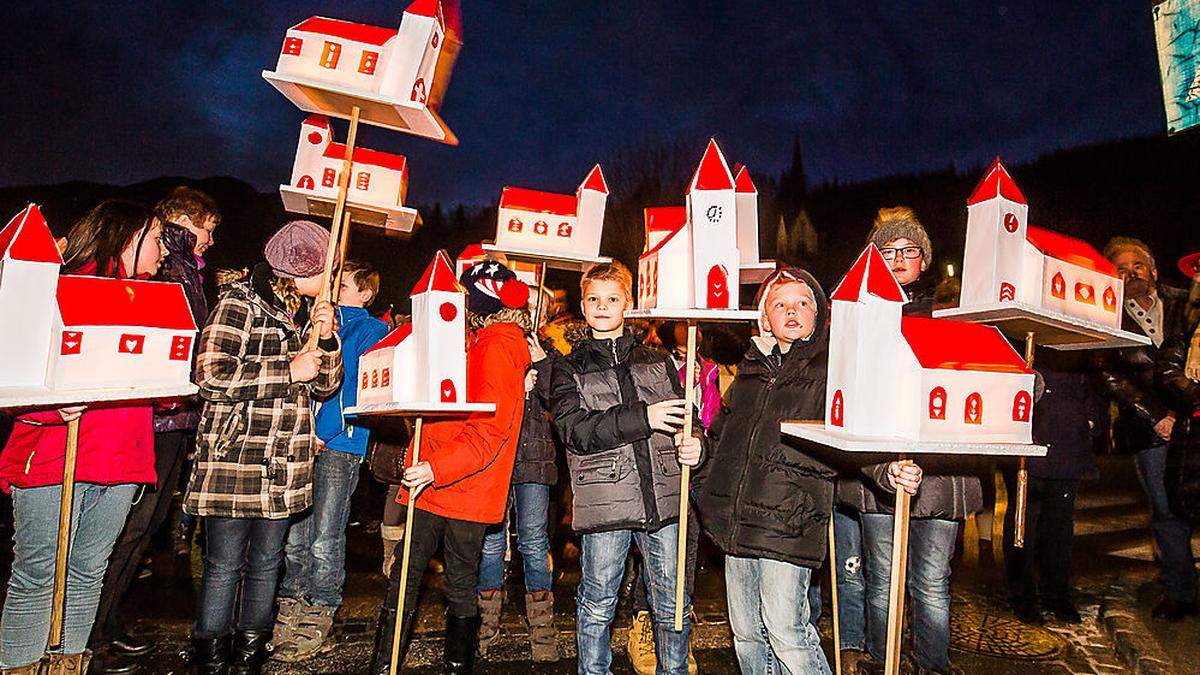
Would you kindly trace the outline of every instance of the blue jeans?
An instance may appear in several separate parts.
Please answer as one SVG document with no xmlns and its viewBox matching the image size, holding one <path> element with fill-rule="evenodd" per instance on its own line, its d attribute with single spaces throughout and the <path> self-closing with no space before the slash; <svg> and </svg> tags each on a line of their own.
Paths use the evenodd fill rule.
<svg viewBox="0 0 1200 675">
<path fill-rule="evenodd" d="M 33 488 L 13 488 L 14 545 L 12 570 L 0 625 L 0 668 L 15 668 L 28 665 L 40 660 L 47 648 L 53 592 L 61 485 Z M 61 653 L 74 654 L 84 652 L 92 626 L 110 553 L 124 525 L 136 488 L 133 484 L 111 486 L 78 482 L 74 493 Z"/>
<path fill-rule="evenodd" d="M 687 675 L 687 658 L 690 629 L 690 588 L 684 588 L 683 631 L 676 633 L 674 627 L 678 524 L 671 524 L 651 533 L 642 531 L 620 530 L 582 535 L 581 579 L 576 591 L 578 671 L 581 675 L 608 675 L 611 667 L 611 625 L 618 605 L 618 593 L 631 543 L 634 538 L 644 557 L 643 574 L 654 624 L 654 636 L 658 661 L 657 670 L 658 675 Z"/>
<path fill-rule="evenodd" d="M 865 582 L 862 547 L 862 529 L 858 513 L 834 508 L 836 572 L 839 607 L 839 625 L 840 649 L 851 649 L 864 650 L 866 642 L 865 633 L 866 624 L 865 607 L 866 586 Z"/>
<path fill-rule="evenodd" d="M 529 483 L 512 485 L 512 502 L 516 511 L 517 531 L 517 547 L 522 557 L 526 592 L 551 591 L 552 579 L 549 564 L 550 543 L 548 529 L 549 507 L 549 485 Z M 508 525 L 508 517 L 500 526 L 490 527 L 484 539 L 478 586 L 478 592 L 498 590 L 503 586 Z"/>
<path fill-rule="evenodd" d="M 1197 590 L 1195 564 L 1191 547 L 1192 525 L 1170 512 L 1164 480 L 1167 446 L 1161 445 L 1140 451 L 1135 455 L 1137 474 L 1152 509 L 1151 529 L 1160 553 L 1160 579 L 1168 598 L 1183 603 L 1195 603 Z"/>
<path fill-rule="evenodd" d="M 811 621 L 808 597 L 813 573 L 809 568 L 775 560 L 726 556 L 725 561 L 725 576 L 729 618 L 741 673 L 806 675 L 831 672 L 820 643 L 820 635 Z"/>
<path fill-rule="evenodd" d="M 316 455 L 313 471 L 313 505 L 311 510 L 292 520 L 286 543 L 286 569 L 279 593 L 284 597 L 305 600 L 311 604 L 337 609 L 341 604 L 345 578 L 346 532 L 352 498 L 359 479 L 362 457 L 325 448 Z"/>
<path fill-rule="evenodd" d="M 951 560 L 954 552 L 959 525 L 957 521 L 932 518 L 910 520 L 909 552 L 906 605 L 910 608 L 912 619 L 910 626 L 917 665 L 927 670 L 946 672 L 949 668 Z M 875 659 L 883 661 L 886 643 L 894 517 L 889 514 L 861 514 L 864 549 L 867 555 L 867 649 Z"/>
<path fill-rule="evenodd" d="M 197 616 L 193 631 L 193 638 L 210 639 L 226 635 L 234 628 L 245 631 L 264 631 L 272 628 L 275 616 L 274 603 L 279 566 L 282 560 L 284 544 L 288 529 L 288 519 L 209 517 L 202 518 L 205 536 L 204 566 L 197 606 Z M 236 606 L 241 585 L 240 612 Z"/>
</svg>

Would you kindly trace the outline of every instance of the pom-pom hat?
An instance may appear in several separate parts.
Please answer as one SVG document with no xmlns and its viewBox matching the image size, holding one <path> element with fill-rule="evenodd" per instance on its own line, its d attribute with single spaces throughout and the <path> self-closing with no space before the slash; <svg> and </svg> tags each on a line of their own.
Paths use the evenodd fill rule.
<svg viewBox="0 0 1200 675">
<path fill-rule="evenodd" d="M 474 314 L 484 316 L 495 313 L 505 308 L 524 308 L 527 304 L 530 293 L 527 285 L 518 279 L 515 273 L 498 261 L 485 260 L 477 263 L 463 272 L 460 281 L 468 291 L 467 304 L 468 310 Z"/>
</svg>

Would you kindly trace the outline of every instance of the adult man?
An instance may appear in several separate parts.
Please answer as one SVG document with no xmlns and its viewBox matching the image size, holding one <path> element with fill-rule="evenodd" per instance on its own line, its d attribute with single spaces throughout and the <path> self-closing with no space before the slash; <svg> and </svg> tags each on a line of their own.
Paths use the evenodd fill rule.
<svg viewBox="0 0 1200 675">
<path fill-rule="evenodd" d="M 1160 577 L 1166 596 L 1153 610 L 1153 617 L 1173 622 L 1196 613 L 1196 578 L 1190 542 L 1191 525 L 1170 511 L 1164 480 L 1167 446 L 1176 421 L 1170 397 L 1156 382 L 1154 374 L 1157 354 L 1166 336 L 1180 328 L 1188 298 L 1184 292 L 1158 283 L 1158 273 L 1152 253 L 1145 243 L 1130 237 L 1113 237 L 1105 247 L 1104 254 L 1117 268 L 1125 282 L 1123 329 L 1144 335 L 1152 340 L 1149 346 L 1099 351 L 1102 379 L 1109 396 L 1117 403 L 1119 412 L 1113 435 L 1119 447 L 1135 453 L 1137 473 L 1152 508 L 1151 526 L 1160 554 Z"/>
</svg>

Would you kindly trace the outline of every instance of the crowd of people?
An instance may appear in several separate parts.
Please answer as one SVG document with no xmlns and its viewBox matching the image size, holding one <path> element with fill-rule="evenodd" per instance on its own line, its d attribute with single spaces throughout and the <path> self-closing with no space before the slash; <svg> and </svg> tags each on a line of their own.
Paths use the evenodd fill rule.
<svg viewBox="0 0 1200 675">
<path fill-rule="evenodd" d="M 461 275 L 468 315 L 466 399 L 495 403 L 496 412 L 425 422 L 418 463 L 406 461 L 407 440 L 373 432 L 343 412 L 355 403 L 359 358 L 391 328 L 368 310 L 381 290 L 381 274 L 365 261 L 344 261 L 336 307 L 321 288 L 330 232 L 309 220 L 288 221 L 265 244 L 263 261 L 221 282 L 211 309 L 204 291 L 204 257 L 222 220 L 215 202 L 199 191 L 178 187 L 152 209 L 130 201 L 104 201 L 71 228 L 62 243 L 67 272 L 122 278 L 153 278 L 181 283 L 201 330 L 192 374 L 200 392 L 195 400 L 30 411 L 18 415 L 0 458 L 0 488 L 11 494 L 15 536 L 12 569 L 0 623 L 0 666 L 4 673 L 134 673 L 156 645 L 125 630 L 122 603 L 151 537 L 169 517 L 176 485 L 183 485 L 184 520 L 199 523 L 204 567 L 191 636 L 191 667 L 204 674 L 259 673 L 269 658 L 298 662 L 328 650 L 346 579 L 346 527 L 364 463 L 391 485 L 381 511 L 386 577 L 369 673 L 388 673 L 396 640 L 403 660 L 412 635 L 425 570 L 439 565 L 446 604 L 445 672 L 470 673 L 500 634 L 510 527 L 522 562 L 531 655 L 536 663 L 559 660 L 551 537 L 555 495 L 566 492 L 579 555 L 575 621 L 578 673 L 603 675 L 611 670 L 613 625 L 623 586 L 637 586 L 628 655 L 638 673 L 695 673 L 690 645 L 692 592 L 702 533 L 723 555 L 726 602 L 737 660 L 743 673 L 830 673 L 818 630 L 821 569 L 835 571 L 843 672 L 883 672 L 896 490 L 912 494 L 907 586 L 914 673 L 957 673 L 950 659 L 950 566 L 964 518 L 983 510 L 992 463 L 963 459 L 856 463 L 851 456 L 819 452 L 780 434 L 781 421 L 824 417 L 830 302 L 818 280 L 805 270 L 783 264 L 760 285 L 753 300 L 759 317 L 740 363 L 719 365 L 702 353 L 688 374 L 684 326 L 627 324 L 634 280 L 621 262 L 594 265 L 580 279 L 580 321 L 552 309 L 555 296 L 536 297 L 501 260 L 480 261 Z M 1070 580 L 1074 504 L 1081 481 L 1097 473 L 1094 446 L 1110 425 L 1109 400 L 1116 406 L 1116 446 L 1135 454 L 1137 474 L 1150 504 L 1165 596 L 1153 616 L 1171 622 L 1196 613 L 1196 572 L 1189 539 L 1200 512 L 1200 282 L 1189 293 L 1162 285 L 1151 249 L 1134 238 L 1114 238 L 1103 251 L 1125 280 L 1124 328 L 1148 336 L 1151 345 L 1039 361 L 1034 434 L 1050 451 L 1030 463 L 1025 547 L 1013 547 L 1011 517 L 1005 527 L 1006 570 L 1012 611 L 1022 622 L 1079 621 Z M 911 208 L 882 208 L 867 232 L 907 294 L 904 314 L 929 315 L 945 296 L 932 272 L 934 245 Z M 62 648 L 47 653 L 66 425 L 81 421 Z M 676 578 L 682 498 L 688 502 L 685 579 Z M 692 470 L 690 494 L 681 495 L 683 466 Z M 411 556 L 406 572 L 398 552 L 407 538 Z M 1016 471 L 1002 466 L 1011 493 Z M 692 408 L 683 388 L 695 381 Z"/>
</svg>

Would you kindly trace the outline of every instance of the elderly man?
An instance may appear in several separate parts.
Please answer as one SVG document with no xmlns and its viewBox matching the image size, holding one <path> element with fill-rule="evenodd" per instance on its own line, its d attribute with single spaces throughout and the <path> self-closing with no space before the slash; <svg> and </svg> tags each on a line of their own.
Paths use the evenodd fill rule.
<svg viewBox="0 0 1200 675">
<path fill-rule="evenodd" d="M 1111 399 L 1116 402 L 1119 412 L 1113 435 L 1120 448 L 1135 453 L 1137 473 L 1152 509 L 1152 529 L 1160 555 L 1160 577 L 1166 596 L 1153 610 L 1153 617 L 1173 622 L 1196 613 L 1196 578 L 1190 542 L 1191 525 L 1170 511 L 1164 482 L 1167 448 L 1176 420 L 1172 397 L 1155 381 L 1155 365 L 1158 352 L 1167 336 L 1181 327 L 1187 302 L 1187 293 L 1158 283 L 1158 274 L 1154 258 L 1148 246 L 1135 238 L 1115 237 L 1108 242 L 1103 253 L 1117 268 L 1125 283 L 1124 329 L 1147 336 L 1151 341 L 1150 346 L 1100 351 L 1102 381 Z"/>
</svg>

